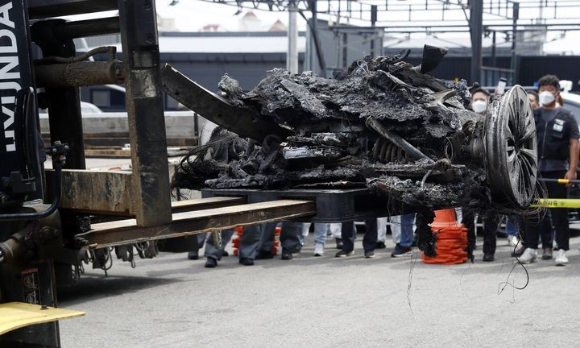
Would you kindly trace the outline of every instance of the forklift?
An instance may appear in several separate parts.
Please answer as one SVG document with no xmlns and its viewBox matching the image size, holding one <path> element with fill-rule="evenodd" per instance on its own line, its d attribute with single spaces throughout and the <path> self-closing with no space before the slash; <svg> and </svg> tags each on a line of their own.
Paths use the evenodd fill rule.
<svg viewBox="0 0 580 348">
<path fill-rule="evenodd" d="M 171 198 L 155 5 L 153 0 L 0 0 L 0 94 L 3 129 L 0 136 L 0 347 L 60 347 L 58 320 L 78 316 L 83 313 L 57 308 L 56 280 L 79 277 L 73 266 L 81 265 L 90 249 L 96 262 L 109 247 L 118 247 L 126 253 L 132 253 L 132 244 L 139 243 L 147 258 L 158 253 L 155 240 L 219 231 L 226 228 L 313 215 L 317 212 L 314 203 L 308 200 L 279 200 L 250 204 L 242 197 L 213 197 L 175 202 Z M 86 171 L 85 154 L 80 107 L 79 86 L 125 83 L 130 135 L 132 172 Z M 123 61 L 117 60 L 112 48 L 101 48 L 78 55 L 73 39 L 120 32 L 123 46 Z M 98 12 L 116 9 L 120 15 L 109 18 L 69 22 L 54 17 Z M 44 148 L 39 131 L 39 108 L 48 108 L 51 146 Z M 86 61 L 91 55 L 109 53 L 108 61 Z M 52 160 L 52 169 L 44 167 L 47 156 Z"/>
<path fill-rule="evenodd" d="M 116 249 L 118 257 L 131 261 L 134 244 L 138 244 L 143 257 L 150 258 L 158 254 L 156 241 L 211 232 L 219 239 L 219 231 L 240 226 L 293 219 L 321 222 L 349 221 L 384 215 L 388 199 L 375 196 L 367 189 L 272 191 L 258 190 L 209 190 L 203 193 L 204 198 L 172 202 L 168 164 L 163 99 L 164 92 L 205 117 L 243 137 L 258 139 L 281 129 L 278 125 L 239 111 L 222 98 L 210 92 L 160 61 L 155 4 L 153 0 L 0 0 L 0 95 L 3 129 L 0 133 L 0 347 L 60 347 L 58 320 L 80 316 L 84 313 L 57 308 L 56 279 L 72 282 L 79 277 L 79 267 L 90 254 L 92 263 L 103 264 L 111 247 Z M 107 84 L 125 84 L 132 167 L 131 172 L 86 170 L 79 87 Z M 114 48 L 103 46 L 78 55 L 73 39 L 115 33 L 121 33 L 122 59 L 118 59 Z M 507 172 L 505 154 L 509 151 L 506 141 L 496 141 L 487 146 L 480 143 L 476 149 L 494 160 L 493 170 Z M 50 132 L 50 146 L 44 147 L 39 130 L 39 108 L 48 109 Z M 111 11 L 119 11 L 117 16 L 89 20 L 67 21 L 55 17 Z M 495 180 L 509 190 L 518 191 L 517 183 L 505 175 Z M 486 126 L 490 139 L 501 139 L 501 129 Z M 525 96 L 514 92 L 513 99 L 505 101 L 514 105 L 523 103 Z M 89 61 L 95 55 L 107 56 L 107 60 Z"/>
</svg>

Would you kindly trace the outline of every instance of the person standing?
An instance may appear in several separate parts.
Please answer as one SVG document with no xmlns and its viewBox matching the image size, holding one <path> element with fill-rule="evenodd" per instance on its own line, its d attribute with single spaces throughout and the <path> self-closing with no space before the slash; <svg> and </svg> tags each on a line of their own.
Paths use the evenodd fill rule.
<svg viewBox="0 0 580 348">
<path fill-rule="evenodd" d="M 341 236 L 341 223 L 315 223 L 314 228 L 314 239 L 315 243 L 314 248 L 314 256 L 318 257 L 322 256 L 324 252 L 324 248 L 326 244 L 327 235 L 330 234 L 334 238 L 340 240 Z"/>
<path fill-rule="evenodd" d="M 210 234 L 206 242 L 205 250 L 204 255 L 206 258 L 205 268 L 214 268 L 218 265 L 218 261 L 220 261 L 223 256 L 227 256 L 225 249 L 227 245 L 231 239 L 234 233 L 234 229 L 221 230 L 221 244 L 219 247 L 214 245 L 214 237 Z"/>
<path fill-rule="evenodd" d="M 295 253 L 300 253 L 301 250 L 304 243 L 304 237 L 305 223 L 292 221 L 283 221 L 282 223 L 280 237 L 280 242 L 282 249 L 281 256 L 281 260 L 292 260 Z M 310 224 L 306 225 L 309 229 Z"/>
<path fill-rule="evenodd" d="M 528 99 L 531 105 L 533 110 L 535 110 L 539 108 L 540 107 L 539 98 L 539 94 L 534 91 L 527 91 L 527 93 Z"/>
<path fill-rule="evenodd" d="M 488 262 L 494 261 L 494 256 L 496 248 L 497 233 L 500 217 L 492 212 L 488 212 L 484 220 L 484 228 L 483 261 Z M 482 89 L 477 89 L 472 94 L 471 106 L 474 112 L 475 112 L 483 117 L 486 117 L 490 96 L 488 92 Z M 474 211 L 467 209 L 463 212 L 462 221 L 468 230 L 468 251 L 471 256 L 475 248 L 476 230 Z"/>
<path fill-rule="evenodd" d="M 538 168 L 539 176 L 548 179 L 562 179 L 575 180 L 577 176 L 577 169 L 579 153 L 578 141 L 579 135 L 578 125 L 570 111 L 562 107 L 557 107 L 556 102 L 560 89 L 558 77 L 552 75 L 545 75 L 539 81 L 539 99 L 541 107 L 534 111 L 538 143 Z M 523 263 L 536 262 L 539 234 L 545 235 L 545 231 L 551 228 L 549 217 L 550 215 L 555 229 L 556 240 L 559 248 L 555 261 L 557 265 L 562 266 L 568 263 L 566 252 L 569 248 L 569 240 L 568 209 L 549 209 L 549 215 L 547 214 L 537 223 L 526 222 L 525 239 L 526 248 L 519 260 Z M 552 182 L 546 182 L 547 193 L 549 198 L 567 198 L 567 186 Z M 544 251 L 551 251 L 551 245 L 546 245 L 543 240 Z"/>
<path fill-rule="evenodd" d="M 343 222 L 342 225 L 341 237 L 342 241 L 342 250 L 335 254 L 336 257 L 349 257 L 354 255 L 354 243 L 356 236 L 356 228 L 355 223 L 351 221 L 352 222 Z M 363 240 L 364 258 L 373 258 L 375 253 L 374 252 L 377 239 L 377 218 L 365 219 L 365 234 Z"/>
<path fill-rule="evenodd" d="M 391 223 L 392 238 L 395 243 L 395 248 L 391 254 L 391 257 L 406 257 L 412 255 L 412 247 L 414 231 L 414 224 L 415 214 L 405 214 L 403 215 L 390 217 Z"/>
</svg>

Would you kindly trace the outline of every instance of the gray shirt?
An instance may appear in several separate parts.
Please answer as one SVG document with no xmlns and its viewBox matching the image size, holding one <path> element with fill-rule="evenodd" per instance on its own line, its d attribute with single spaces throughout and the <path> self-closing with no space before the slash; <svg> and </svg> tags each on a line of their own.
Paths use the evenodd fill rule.
<svg viewBox="0 0 580 348">
<path fill-rule="evenodd" d="M 557 108 L 551 109 L 550 110 L 541 108 L 541 115 L 544 122 L 547 123 L 551 121 L 556 115 L 557 111 Z"/>
</svg>

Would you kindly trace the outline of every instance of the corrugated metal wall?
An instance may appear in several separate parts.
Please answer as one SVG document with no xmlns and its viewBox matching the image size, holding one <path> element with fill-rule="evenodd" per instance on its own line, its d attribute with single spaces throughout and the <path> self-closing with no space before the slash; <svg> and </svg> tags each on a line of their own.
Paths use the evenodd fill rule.
<svg viewBox="0 0 580 348">
<path fill-rule="evenodd" d="M 525 85 L 531 85 L 542 76 L 548 74 L 552 74 L 557 75 L 560 80 L 569 80 L 573 82 L 573 91 L 580 91 L 579 81 L 580 81 L 580 56 L 534 56 L 532 57 L 522 57 L 520 64 L 520 84 Z"/>
</svg>

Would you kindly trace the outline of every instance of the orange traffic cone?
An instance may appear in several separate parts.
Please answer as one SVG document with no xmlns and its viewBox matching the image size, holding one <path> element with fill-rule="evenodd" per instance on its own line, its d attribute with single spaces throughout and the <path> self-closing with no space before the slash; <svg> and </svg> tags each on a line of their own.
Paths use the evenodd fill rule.
<svg viewBox="0 0 580 348">
<path fill-rule="evenodd" d="M 423 254 L 421 256 L 424 263 L 435 264 L 458 264 L 467 262 L 467 252 L 465 251 L 467 247 L 467 229 L 464 225 L 457 222 L 454 209 L 436 210 L 434 222 L 431 225 L 432 232 L 437 234 L 435 244 L 437 256 L 433 257 L 428 257 Z"/>
<path fill-rule="evenodd" d="M 277 255 L 278 250 L 279 246 L 279 239 L 278 241 L 281 231 L 281 227 L 276 227 L 275 230 L 274 241 L 274 245 L 272 251 L 273 256 Z"/>
<path fill-rule="evenodd" d="M 233 251 L 234 256 L 239 256 L 240 240 L 243 234 L 243 227 L 241 226 L 239 226 L 235 228 L 236 233 L 235 236 L 232 241 Z"/>
</svg>

